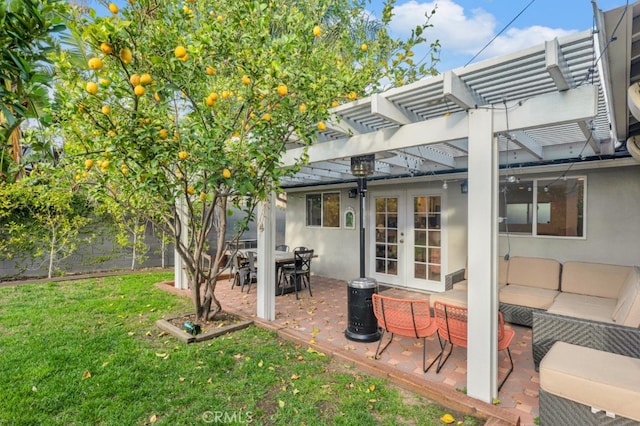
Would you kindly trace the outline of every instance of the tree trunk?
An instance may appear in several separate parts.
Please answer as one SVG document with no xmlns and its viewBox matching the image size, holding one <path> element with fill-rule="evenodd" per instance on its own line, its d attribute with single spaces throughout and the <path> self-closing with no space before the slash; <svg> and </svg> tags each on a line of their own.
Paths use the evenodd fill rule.
<svg viewBox="0 0 640 426">
<path fill-rule="evenodd" d="M 131 270 L 135 270 L 135 265 L 137 250 L 137 238 L 138 234 L 137 231 L 137 227 L 134 226 L 133 235 L 133 240 L 132 257 Z"/>
<path fill-rule="evenodd" d="M 56 244 L 56 236 L 55 227 L 52 233 L 52 237 L 50 245 L 50 254 L 48 270 L 48 279 L 52 278 L 53 269 L 54 265 L 55 250 Z"/>
</svg>

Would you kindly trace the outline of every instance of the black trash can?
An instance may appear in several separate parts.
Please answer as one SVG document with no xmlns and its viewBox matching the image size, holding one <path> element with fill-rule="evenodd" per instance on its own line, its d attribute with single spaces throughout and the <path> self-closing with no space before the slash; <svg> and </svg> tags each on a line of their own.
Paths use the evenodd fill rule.
<svg viewBox="0 0 640 426">
<path fill-rule="evenodd" d="M 362 342 L 373 342 L 379 340 L 381 336 L 379 332 L 377 322 L 373 310 L 372 295 L 378 291 L 378 284 L 376 280 L 371 278 L 358 278 L 348 282 L 348 311 L 347 328 L 345 332 L 346 339 Z"/>
</svg>

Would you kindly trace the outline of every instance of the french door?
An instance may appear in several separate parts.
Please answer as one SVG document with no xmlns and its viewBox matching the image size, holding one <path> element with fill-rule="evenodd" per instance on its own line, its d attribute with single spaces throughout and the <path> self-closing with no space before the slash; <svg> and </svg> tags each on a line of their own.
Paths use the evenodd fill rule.
<svg viewBox="0 0 640 426">
<path fill-rule="evenodd" d="M 416 191 L 386 191 L 384 192 L 372 192 L 370 198 L 370 228 L 369 275 L 382 283 L 428 291 L 440 291 L 444 289 L 444 277 L 442 265 L 445 264 L 445 255 L 443 246 L 446 219 L 443 215 L 443 205 L 442 194 Z"/>
</svg>

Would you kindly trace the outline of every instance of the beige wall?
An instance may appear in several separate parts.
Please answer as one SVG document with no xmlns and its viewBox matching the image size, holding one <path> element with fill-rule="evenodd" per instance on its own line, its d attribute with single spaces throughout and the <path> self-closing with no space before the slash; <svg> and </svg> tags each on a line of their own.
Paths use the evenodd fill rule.
<svg viewBox="0 0 640 426">
<path fill-rule="evenodd" d="M 569 260 L 579 260 L 626 265 L 640 265 L 640 166 L 570 172 L 567 176 L 587 176 L 587 219 L 586 238 L 525 237 L 512 235 L 508 238 L 502 234 L 499 238 L 499 255 L 503 256 L 507 251 L 510 242 L 510 256 L 529 256 L 554 258 L 562 262 Z M 349 199 L 347 194 L 348 188 L 355 188 L 355 182 L 338 189 L 326 187 L 309 188 L 306 192 L 341 191 L 341 209 L 343 213 L 350 206 L 356 213 L 356 229 L 309 228 L 305 226 L 305 192 L 289 192 L 286 219 L 286 242 L 291 248 L 304 245 L 315 249 L 319 257 L 314 259 L 313 270 L 315 274 L 339 279 L 348 280 L 359 276 L 359 210 L 358 199 Z M 445 274 L 463 268 L 467 257 L 467 195 L 460 193 L 460 180 L 447 182 L 446 199 L 448 222 L 448 255 L 445 266 Z M 405 183 L 404 182 L 369 182 L 369 191 L 374 191 L 384 185 L 395 184 L 399 190 L 408 190 L 418 188 L 441 189 L 442 181 Z M 521 175 L 522 180 L 528 177 L 557 177 L 557 173 L 553 175 L 540 174 L 533 176 Z"/>
</svg>

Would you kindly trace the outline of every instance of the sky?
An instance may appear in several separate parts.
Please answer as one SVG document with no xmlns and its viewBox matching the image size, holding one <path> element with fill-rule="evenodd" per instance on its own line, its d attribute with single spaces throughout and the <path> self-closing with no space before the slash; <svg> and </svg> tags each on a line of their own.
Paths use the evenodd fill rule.
<svg viewBox="0 0 640 426">
<path fill-rule="evenodd" d="M 465 66 L 485 45 L 508 25 L 510 21 L 517 17 L 472 63 L 513 52 L 573 33 L 591 29 L 594 25 L 592 0 L 437 0 L 432 1 L 420 0 L 397 0 L 391 28 L 395 36 L 406 38 L 412 29 L 424 21 L 425 12 L 429 12 L 436 8 L 436 12 L 430 22 L 434 26 L 426 31 L 428 43 L 438 39 L 441 45 L 440 62 L 435 67 L 441 72 Z M 598 0 L 597 5 L 600 10 L 607 11 L 628 4 L 626 0 Z M 383 2 L 379 0 L 371 0 L 372 12 L 379 17 Z M 424 53 L 416 52 L 415 59 L 423 58 Z"/>
</svg>

